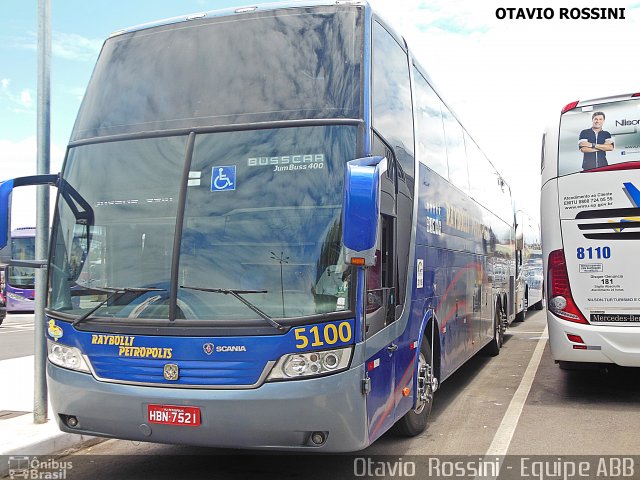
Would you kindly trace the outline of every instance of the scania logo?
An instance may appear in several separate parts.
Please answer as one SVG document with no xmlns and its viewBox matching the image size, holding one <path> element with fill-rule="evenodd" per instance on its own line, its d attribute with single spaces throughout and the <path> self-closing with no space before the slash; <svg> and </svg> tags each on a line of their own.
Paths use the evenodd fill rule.
<svg viewBox="0 0 640 480">
<path fill-rule="evenodd" d="M 165 364 L 163 369 L 164 373 L 164 377 L 165 379 L 170 381 L 174 381 L 178 380 L 179 376 L 179 367 L 175 364 Z"/>
<path fill-rule="evenodd" d="M 212 343 L 205 343 L 203 346 L 203 348 L 204 352 L 208 355 L 210 355 L 213 353 L 214 349 L 214 344 Z"/>
</svg>

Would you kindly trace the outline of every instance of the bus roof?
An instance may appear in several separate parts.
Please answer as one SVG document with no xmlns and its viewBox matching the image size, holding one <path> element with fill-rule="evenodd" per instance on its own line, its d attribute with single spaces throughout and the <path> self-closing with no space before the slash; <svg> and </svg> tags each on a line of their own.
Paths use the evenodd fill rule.
<svg viewBox="0 0 640 480">
<path fill-rule="evenodd" d="M 353 0 L 335 1 L 321 0 L 307 0 L 303 1 L 297 1 L 279 2 L 256 5 L 256 4 L 243 7 L 233 7 L 196 13 L 164 19 L 150 22 L 134 26 L 113 32 L 110 37 L 155 27 L 174 24 L 199 19 L 229 16 L 246 13 L 253 13 L 259 11 L 268 11 L 287 8 L 302 8 L 318 6 L 341 5 L 367 5 L 367 1 Z"/>
<path fill-rule="evenodd" d="M 578 100 L 568 104 L 561 110 L 563 114 L 575 108 L 600 104 L 605 103 L 613 103 L 615 102 L 629 100 L 633 98 L 640 98 L 640 93 L 629 93 L 623 94 L 603 97 L 599 97 L 585 100 Z"/>
<path fill-rule="evenodd" d="M 18 227 L 20 228 L 13 229 L 11 233 L 11 237 L 13 238 L 26 237 L 34 237 L 36 233 L 36 228 L 34 227 Z"/>
</svg>

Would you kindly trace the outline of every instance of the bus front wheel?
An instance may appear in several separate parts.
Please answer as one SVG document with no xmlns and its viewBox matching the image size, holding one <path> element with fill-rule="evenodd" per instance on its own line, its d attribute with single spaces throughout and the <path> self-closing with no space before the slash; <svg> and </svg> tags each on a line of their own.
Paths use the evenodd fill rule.
<svg viewBox="0 0 640 480">
<path fill-rule="evenodd" d="M 423 432 L 427 426 L 433 403 L 433 395 L 437 384 L 431 364 L 431 349 L 428 340 L 424 337 L 420 350 L 417 369 L 417 392 L 416 404 L 415 408 L 406 413 L 393 427 L 393 431 L 401 436 L 410 437 L 416 436 Z"/>
</svg>

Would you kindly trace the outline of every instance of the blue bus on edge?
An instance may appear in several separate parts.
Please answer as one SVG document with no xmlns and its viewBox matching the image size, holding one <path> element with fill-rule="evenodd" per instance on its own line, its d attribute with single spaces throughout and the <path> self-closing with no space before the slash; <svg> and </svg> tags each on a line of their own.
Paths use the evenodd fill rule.
<svg viewBox="0 0 640 480">
<path fill-rule="evenodd" d="M 226 447 L 333 452 L 362 450 L 392 427 L 406 436 L 424 431 L 438 386 L 479 350 L 498 355 L 505 329 L 517 314 L 514 214 L 509 187 L 440 97 L 402 38 L 365 1 L 221 10 L 118 31 L 105 41 L 75 124 L 61 174 L 14 179 L 0 185 L 0 201 L 6 207 L 11 189 L 24 184 L 51 184 L 58 188 L 48 267 L 48 381 L 55 418 L 63 431 L 131 440 Z M 8 230 L 6 217 L 0 221 L 3 238 Z"/>
</svg>

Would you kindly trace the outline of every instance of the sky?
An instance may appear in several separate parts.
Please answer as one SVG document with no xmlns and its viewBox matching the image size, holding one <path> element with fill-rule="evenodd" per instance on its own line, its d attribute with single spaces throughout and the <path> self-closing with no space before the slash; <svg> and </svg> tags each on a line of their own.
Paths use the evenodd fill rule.
<svg viewBox="0 0 640 480">
<path fill-rule="evenodd" d="M 558 116 L 562 107 L 572 101 L 640 91 L 636 49 L 640 20 L 640 0 L 606 2 L 609 8 L 625 9 L 625 19 L 573 20 L 560 18 L 560 8 L 586 8 L 595 4 L 583 1 L 568 0 L 537 3 L 533 0 L 456 0 L 371 0 L 407 41 L 443 98 L 510 185 L 517 206 L 539 219 L 540 159 L 542 133 Z M 59 172 L 78 109 L 104 39 L 114 31 L 155 20 L 223 8 L 268 3 L 243 0 L 51 0 L 52 34 L 51 107 L 51 173 Z M 37 80 L 37 0 L 0 0 L 0 179 L 36 174 Z M 35 190 L 22 188 L 15 191 L 12 223 L 14 227 L 35 225 Z M 538 13 L 535 9 L 552 8 L 554 19 L 522 19 L 498 18 L 505 7 Z"/>
</svg>

